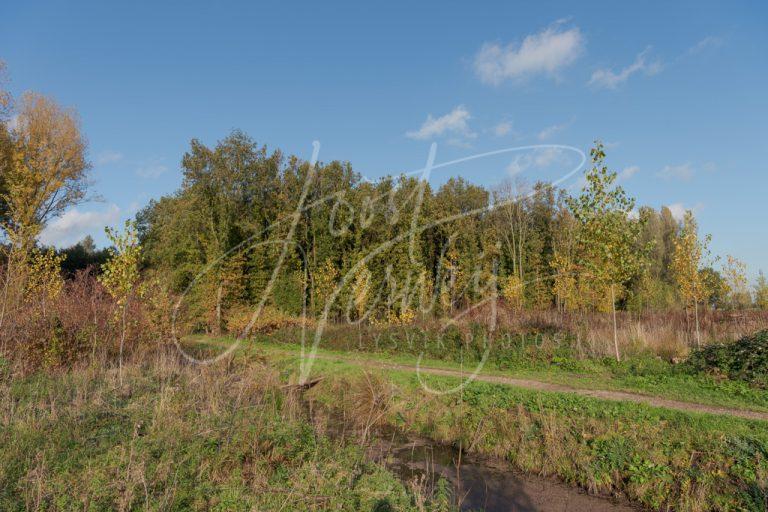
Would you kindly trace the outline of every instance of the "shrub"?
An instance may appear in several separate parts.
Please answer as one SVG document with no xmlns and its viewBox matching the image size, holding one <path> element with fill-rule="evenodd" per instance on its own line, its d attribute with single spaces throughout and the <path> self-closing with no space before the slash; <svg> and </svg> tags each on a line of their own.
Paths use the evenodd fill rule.
<svg viewBox="0 0 768 512">
<path fill-rule="evenodd" d="M 768 387 L 768 330 L 763 330 L 754 334 L 743 337 L 734 343 L 726 344 L 715 344 L 692 353 L 686 364 L 691 371 L 698 372 L 705 372 L 725 376 L 731 379 L 746 381 L 762 388 Z"/>
</svg>

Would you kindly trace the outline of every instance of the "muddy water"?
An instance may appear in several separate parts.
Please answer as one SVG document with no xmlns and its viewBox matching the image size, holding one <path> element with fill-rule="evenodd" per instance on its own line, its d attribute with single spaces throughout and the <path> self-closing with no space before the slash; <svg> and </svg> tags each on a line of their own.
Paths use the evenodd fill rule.
<svg viewBox="0 0 768 512">
<path fill-rule="evenodd" d="M 550 479 L 514 473 L 506 463 L 462 454 L 459 461 L 459 452 L 454 448 L 436 445 L 424 439 L 405 443 L 394 438 L 386 440 L 379 439 L 373 455 L 406 482 L 414 480 L 434 485 L 440 477 L 445 478 L 453 488 L 455 500 L 462 511 L 521 512 L 582 512 L 628 512 L 636 509 L 606 499 L 587 495 L 578 490 Z"/>
<path fill-rule="evenodd" d="M 447 480 L 451 487 L 455 503 L 461 511 L 517 512 L 637 512 L 637 509 L 607 498 L 587 495 L 582 491 L 549 478 L 521 474 L 504 461 L 462 453 L 458 449 L 436 443 L 426 438 L 406 437 L 397 431 L 387 429 L 378 431 L 363 444 L 369 458 L 384 465 L 398 476 L 406 484 L 416 481 L 425 489 L 434 489 L 440 478 Z M 349 429 L 349 423 L 337 416 L 330 417 L 308 406 L 307 411 L 319 433 L 344 442 L 360 442 L 360 433 Z"/>
</svg>

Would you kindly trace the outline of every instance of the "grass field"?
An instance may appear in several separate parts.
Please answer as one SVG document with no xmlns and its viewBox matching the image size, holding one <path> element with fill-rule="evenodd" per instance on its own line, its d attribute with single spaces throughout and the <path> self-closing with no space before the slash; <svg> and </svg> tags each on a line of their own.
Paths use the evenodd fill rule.
<svg viewBox="0 0 768 512">
<path fill-rule="evenodd" d="M 650 510 L 765 510 L 768 500 L 768 423 L 718 415 L 678 411 L 632 403 L 602 400 L 565 393 L 550 393 L 484 382 L 473 382 L 457 393 L 441 395 L 426 392 L 413 371 L 372 369 L 364 364 L 374 358 L 405 363 L 415 361 L 411 355 L 356 353 L 350 361 L 342 351 L 319 350 L 326 357 L 314 360 L 313 376 L 325 379 L 307 394 L 330 411 L 353 420 L 362 431 L 386 427 L 426 437 L 473 452 L 506 460 L 518 469 L 535 474 L 550 475 L 594 493 L 624 497 Z M 634 360 L 617 365 L 595 362 L 592 374 L 579 376 L 567 368 L 557 366 L 546 371 L 533 367 L 524 371 L 491 369 L 493 373 L 513 374 L 608 389 L 622 389 L 699 402 L 765 410 L 765 393 L 742 383 L 674 372 L 668 365 L 645 367 Z M 300 362 L 297 346 L 260 341 L 244 343 L 237 357 L 260 357 L 295 380 Z M 428 386 L 438 391 L 455 387 L 461 380 L 454 377 L 421 375 Z M 198 348 L 213 353 L 232 340 L 197 339 Z M 429 360 L 423 363 L 457 369 L 456 362 Z M 729 395 L 734 387 L 746 393 Z"/>
</svg>

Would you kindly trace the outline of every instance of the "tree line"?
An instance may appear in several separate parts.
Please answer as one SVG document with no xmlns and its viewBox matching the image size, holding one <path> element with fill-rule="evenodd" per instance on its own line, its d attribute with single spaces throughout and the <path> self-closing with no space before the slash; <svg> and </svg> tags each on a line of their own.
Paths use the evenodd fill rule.
<svg viewBox="0 0 768 512">
<path fill-rule="evenodd" d="M 173 294 L 185 294 L 189 309 L 208 330 L 221 331 L 229 312 L 258 303 L 267 294 L 269 306 L 286 314 L 372 322 L 406 322 L 418 315 L 454 315 L 499 293 L 510 307 L 570 311 L 649 310 L 768 307 L 768 284 L 762 274 L 751 290 L 743 263 L 729 256 L 719 272 L 707 251 L 708 237 L 701 237 L 691 211 L 680 222 L 668 208 L 635 207 L 635 202 L 616 182 L 617 174 L 608 168 L 603 144 L 595 143 L 582 190 L 574 193 L 541 181 L 529 184 L 511 180 L 489 189 L 455 177 L 437 187 L 415 176 L 388 176 L 373 182 L 364 179 L 346 161 L 314 164 L 259 145 L 243 132 L 235 131 L 211 147 L 193 139 L 181 162 L 183 181 L 177 192 L 150 202 L 135 218 L 143 272 L 163 281 Z M 37 269 L 55 267 L 72 272 L 91 263 L 105 264 L 116 251 L 97 251 L 89 239 L 59 252 L 41 247 L 36 241 L 47 222 L 88 198 L 87 146 L 75 112 L 42 95 L 27 92 L 17 103 L 0 87 L 0 230 L 3 239 L 4 305 L 11 280 Z"/>
<path fill-rule="evenodd" d="M 598 142 L 591 151 L 592 165 L 585 173 L 586 185 L 575 195 L 544 182 L 529 184 L 509 181 L 490 190 L 456 177 L 435 188 L 418 177 L 399 175 L 368 182 L 347 163 L 336 161 L 314 165 L 259 145 L 237 130 L 211 148 L 194 139 L 182 160 L 183 184 L 177 192 L 152 202 L 136 216 L 147 267 L 166 275 L 177 294 L 189 289 L 189 300 L 210 323 L 218 324 L 222 309 L 258 302 L 273 276 L 287 233 L 291 233 L 290 247 L 270 293 L 270 304 L 290 314 L 330 315 L 333 319 L 366 317 L 370 321 L 404 321 L 417 314 L 449 315 L 484 299 L 491 290 L 500 293 L 511 307 L 577 311 L 658 310 L 685 307 L 747 308 L 753 304 L 742 263 L 730 257 L 721 273 L 707 253 L 708 237 L 700 237 L 691 211 L 679 222 L 668 208 L 639 207 L 616 182 L 617 174 L 606 167 L 604 147 Z M 758 285 L 754 299 L 764 307 L 764 285 Z"/>
</svg>

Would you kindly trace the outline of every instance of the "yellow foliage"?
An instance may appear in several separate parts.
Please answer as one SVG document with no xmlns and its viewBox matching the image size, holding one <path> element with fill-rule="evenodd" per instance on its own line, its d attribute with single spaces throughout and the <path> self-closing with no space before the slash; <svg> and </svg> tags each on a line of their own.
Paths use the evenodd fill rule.
<svg viewBox="0 0 768 512">
<path fill-rule="evenodd" d="M 578 293 L 575 266 L 572 261 L 561 253 L 555 253 L 552 263 L 552 267 L 555 273 L 554 279 L 553 290 L 559 302 L 566 310 L 573 311 L 578 309 L 580 304 Z"/>
<path fill-rule="evenodd" d="M 136 229 L 134 223 L 126 220 L 124 232 L 120 233 L 107 226 L 106 231 L 108 237 L 115 247 L 110 248 L 111 258 L 102 266 L 102 273 L 98 279 L 122 309 L 124 308 L 139 279 L 139 266 L 141 250 L 138 240 Z"/>
<path fill-rule="evenodd" d="M 502 295 L 509 305 L 515 308 L 521 308 L 523 304 L 524 290 L 524 286 L 522 281 L 519 276 L 512 275 L 502 279 L 502 287 L 501 291 Z"/>
<path fill-rule="evenodd" d="M 152 334 L 157 336 L 162 340 L 166 340 L 171 337 L 172 329 L 172 313 L 174 306 L 174 301 L 167 284 L 159 276 L 154 276 L 143 281 L 138 289 L 138 294 L 142 301 L 143 307 Z"/>
<path fill-rule="evenodd" d="M 330 298 L 335 288 L 339 272 L 334 263 L 328 258 L 322 268 L 315 272 L 313 279 L 315 294 L 315 312 L 320 312 L 324 311 L 327 302 Z"/>
<path fill-rule="evenodd" d="M 371 274 L 366 265 L 363 265 L 361 269 L 356 273 L 353 285 L 353 299 L 358 318 L 361 318 L 365 315 L 370 293 L 371 283 Z"/>
<path fill-rule="evenodd" d="M 27 276 L 25 289 L 27 297 L 32 297 L 41 296 L 49 299 L 53 299 L 59 295 L 63 287 L 64 282 L 60 273 L 61 264 L 65 257 L 56 255 L 55 251 L 51 248 L 44 252 L 35 248 L 32 251 L 27 262 L 26 268 Z"/>
<path fill-rule="evenodd" d="M 686 305 L 701 303 L 708 295 L 707 284 L 701 275 L 700 268 L 702 253 L 705 247 L 698 239 L 697 228 L 692 215 L 689 211 L 685 219 L 683 229 L 679 236 L 674 240 L 674 250 L 671 265 L 672 272 L 678 285 L 680 294 Z"/>
<path fill-rule="evenodd" d="M 84 199 L 89 165 L 85 158 L 86 143 L 81 133 L 76 115 L 71 111 L 62 108 L 46 97 L 28 92 L 22 99 L 14 129 L 10 131 L 9 145 L 4 149 L 10 153 L 3 158 L 8 163 L 2 170 L 7 191 L 2 199 L 6 204 L 9 220 L 3 227 L 14 247 L 26 252 L 30 250 L 35 239 L 49 219 L 61 214 L 66 208 Z"/>
<path fill-rule="evenodd" d="M 255 306 L 251 306 L 240 304 L 228 309 L 224 314 L 227 330 L 231 335 L 239 337 L 243 335 L 250 324 L 250 327 L 247 337 L 256 333 L 268 333 L 284 327 L 294 326 L 309 325 L 306 320 L 286 314 L 273 306 L 265 305 L 258 316 L 254 320 L 253 317 L 256 310 Z"/>
<path fill-rule="evenodd" d="M 751 301 L 751 298 L 748 286 L 748 281 L 746 276 L 747 268 L 745 263 L 728 254 L 726 266 L 723 271 L 726 287 L 726 293 L 728 297 L 728 301 L 733 307 L 740 308 L 748 307 Z"/>
</svg>

